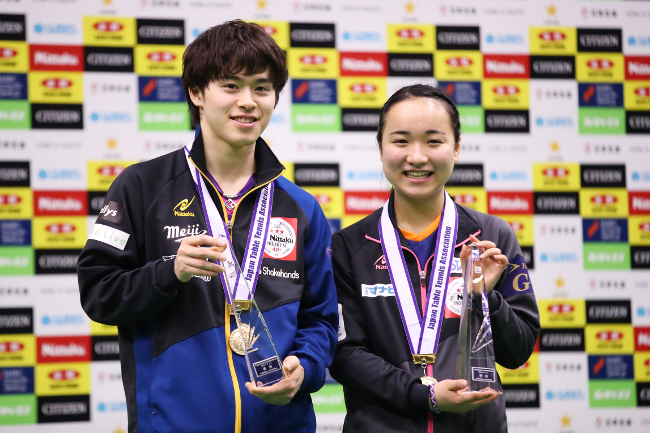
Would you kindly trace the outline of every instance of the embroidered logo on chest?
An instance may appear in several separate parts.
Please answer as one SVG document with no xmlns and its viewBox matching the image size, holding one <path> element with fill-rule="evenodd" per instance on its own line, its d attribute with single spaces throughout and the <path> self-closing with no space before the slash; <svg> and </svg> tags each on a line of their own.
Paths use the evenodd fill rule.
<svg viewBox="0 0 650 433">
<path fill-rule="evenodd" d="M 297 218 L 287 218 L 277 217 L 271 219 L 269 224 L 267 240 L 264 251 L 264 258 L 269 258 L 281 260 L 296 261 L 297 223 Z"/>
</svg>

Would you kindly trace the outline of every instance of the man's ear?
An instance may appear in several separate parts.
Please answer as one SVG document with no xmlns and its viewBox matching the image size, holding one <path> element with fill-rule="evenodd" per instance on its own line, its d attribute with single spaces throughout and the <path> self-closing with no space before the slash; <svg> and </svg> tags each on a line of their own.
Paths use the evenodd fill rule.
<svg viewBox="0 0 650 433">
<path fill-rule="evenodd" d="M 203 95 L 201 91 L 197 88 L 192 89 L 192 87 L 188 88 L 188 93 L 193 104 L 198 107 L 202 107 L 203 105 Z"/>
</svg>

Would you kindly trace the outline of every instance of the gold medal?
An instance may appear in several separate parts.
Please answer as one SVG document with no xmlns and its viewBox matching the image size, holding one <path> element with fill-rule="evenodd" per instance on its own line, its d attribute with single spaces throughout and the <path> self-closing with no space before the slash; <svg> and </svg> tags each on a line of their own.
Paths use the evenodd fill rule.
<svg viewBox="0 0 650 433">
<path fill-rule="evenodd" d="M 249 353 L 257 350 L 252 348 L 259 336 L 253 336 L 256 328 L 251 329 L 249 325 L 242 323 L 237 329 L 233 330 L 230 334 L 229 340 L 229 344 L 234 353 L 241 355 L 244 355 L 244 347 L 248 348 Z M 242 330 L 244 335 L 242 337 Z"/>
<path fill-rule="evenodd" d="M 434 378 L 427 376 L 422 376 L 420 379 L 423 385 L 428 386 L 434 385 L 435 384 L 439 382 Z"/>
</svg>

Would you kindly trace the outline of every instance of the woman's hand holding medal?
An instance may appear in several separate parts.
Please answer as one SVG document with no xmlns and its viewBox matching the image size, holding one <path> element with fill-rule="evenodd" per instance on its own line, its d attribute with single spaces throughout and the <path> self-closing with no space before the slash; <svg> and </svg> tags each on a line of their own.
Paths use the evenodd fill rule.
<svg viewBox="0 0 650 433">
<path fill-rule="evenodd" d="M 507 268 L 509 262 L 507 257 L 501 253 L 501 249 L 497 248 L 495 243 L 487 240 L 480 241 L 476 236 L 470 234 L 470 241 L 474 243 L 481 249 L 482 253 L 480 257 L 481 260 L 483 276 L 485 280 L 486 293 L 489 293 L 494 287 L 502 274 Z M 463 244 L 460 255 L 461 266 L 464 274 L 465 265 L 470 249 Z"/>
</svg>

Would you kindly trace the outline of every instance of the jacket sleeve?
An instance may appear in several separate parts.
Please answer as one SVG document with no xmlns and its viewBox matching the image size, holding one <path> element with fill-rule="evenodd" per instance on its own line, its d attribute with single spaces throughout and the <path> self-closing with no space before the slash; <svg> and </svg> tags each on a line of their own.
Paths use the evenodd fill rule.
<svg viewBox="0 0 650 433">
<path fill-rule="evenodd" d="M 488 295 L 488 301 L 493 334 L 496 361 L 501 365 L 510 369 L 514 369 L 524 364 L 533 352 L 540 329 L 539 313 L 532 285 L 523 255 L 513 230 L 505 221 L 498 219 L 498 240 L 493 240 L 506 256 L 510 262 L 496 286 Z"/>
<path fill-rule="evenodd" d="M 305 375 L 299 393 L 304 394 L 318 391 L 324 384 L 326 373 L 326 368 L 331 364 L 336 344 L 336 330 L 338 326 L 336 291 L 334 284 L 330 257 L 331 251 L 331 232 L 326 219 L 319 205 L 314 199 L 311 215 L 309 219 L 309 228 L 304 248 L 305 272 L 306 270 L 305 285 L 297 318 L 297 329 L 291 353 L 298 357 L 304 369 Z"/>
<path fill-rule="evenodd" d="M 393 365 L 371 352 L 369 339 L 359 296 L 351 267 L 351 256 L 343 236 L 336 232 L 333 237 L 333 262 L 335 279 L 339 303 L 340 322 L 339 327 L 339 339 L 334 360 L 330 369 L 331 376 L 358 397 L 385 408 L 399 411 L 407 415 L 429 411 L 429 388 L 421 384 L 418 377 Z"/>
<path fill-rule="evenodd" d="M 135 167 L 131 166 L 124 170 L 115 180 L 107 193 L 102 211 L 78 260 L 77 271 L 82 308 L 93 321 L 109 325 L 117 325 L 154 318 L 170 304 L 183 283 L 178 280 L 174 272 L 174 260 L 165 261 L 161 259 L 150 262 L 145 262 L 145 225 L 147 208 L 145 202 L 142 183 L 136 172 Z"/>
</svg>

